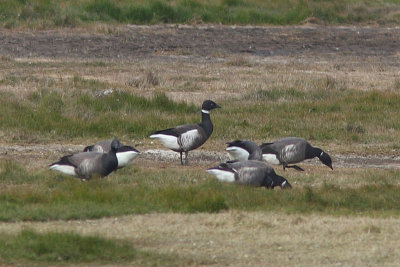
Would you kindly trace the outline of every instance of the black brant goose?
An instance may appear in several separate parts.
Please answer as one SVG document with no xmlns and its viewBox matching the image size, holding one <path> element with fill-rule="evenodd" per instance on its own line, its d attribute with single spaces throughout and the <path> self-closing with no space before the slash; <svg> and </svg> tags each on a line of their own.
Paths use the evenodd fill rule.
<svg viewBox="0 0 400 267">
<path fill-rule="evenodd" d="M 294 165 L 289 166 L 288 164 L 298 163 L 304 160 L 313 158 L 318 157 L 322 163 L 329 167 L 333 170 L 331 157 L 325 152 L 319 148 L 314 147 L 310 145 L 307 141 L 301 138 L 295 137 L 287 137 L 275 141 L 271 143 L 265 143 L 260 146 L 262 150 L 264 160 L 272 164 L 283 164 L 283 169 L 288 168 L 293 168 L 300 171 L 304 171 L 300 166 Z"/>
<path fill-rule="evenodd" d="M 182 166 L 183 164 L 182 153 L 185 152 L 185 164 L 188 165 L 188 152 L 197 148 L 204 144 L 213 132 L 213 125 L 210 116 L 210 111 L 216 108 L 220 108 L 220 106 L 214 102 L 210 100 L 205 100 L 202 105 L 202 122 L 198 124 L 193 124 L 181 125 L 174 128 L 167 129 L 155 132 L 149 136 L 152 138 L 160 140 L 163 144 L 165 146 L 176 152 L 180 152 L 180 158 Z"/>
<path fill-rule="evenodd" d="M 260 147 L 255 143 L 251 141 L 247 140 L 235 140 L 235 141 L 227 143 L 228 147 L 226 149 L 228 153 L 230 160 L 240 160 L 238 161 L 247 160 L 262 160 L 262 151 Z"/>
<path fill-rule="evenodd" d="M 137 149 L 131 146 L 123 145 L 121 142 L 120 145 L 117 150 L 116 154 L 118 161 L 118 168 L 122 168 L 125 167 L 131 163 L 140 153 Z M 83 151 L 86 152 L 94 152 L 107 153 L 112 150 L 111 149 L 111 145 L 113 140 L 106 140 L 98 142 L 94 145 L 89 146 L 85 147 Z"/>
<path fill-rule="evenodd" d="M 247 160 L 243 161 L 234 161 L 223 163 L 215 167 L 208 169 L 207 172 L 216 176 L 217 179 L 221 181 L 235 183 L 242 185 L 261 186 L 273 189 L 276 186 L 280 186 L 282 189 L 291 188 L 290 183 L 286 179 L 281 176 L 277 175 L 272 167 L 268 163 L 256 160 Z"/>
<path fill-rule="evenodd" d="M 118 160 L 116 156 L 116 152 L 120 144 L 118 140 L 114 139 L 111 144 L 111 149 L 108 153 L 94 152 L 82 152 L 62 157 L 58 162 L 51 164 L 50 169 L 59 171 L 65 174 L 76 176 L 84 180 L 88 180 L 93 177 L 104 177 L 117 169 L 118 165 Z"/>
</svg>

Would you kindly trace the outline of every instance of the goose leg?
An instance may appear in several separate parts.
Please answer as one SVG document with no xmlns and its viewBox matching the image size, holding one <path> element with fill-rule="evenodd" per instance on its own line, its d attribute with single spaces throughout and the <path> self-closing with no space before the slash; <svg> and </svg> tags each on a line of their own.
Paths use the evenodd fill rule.
<svg viewBox="0 0 400 267">
<path fill-rule="evenodd" d="M 300 167 L 296 165 L 291 165 L 293 166 L 286 166 L 286 168 L 293 168 L 298 171 L 303 171 L 305 170 Z"/>
<path fill-rule="evenodd" d="M 183 162 L 182 156 L 182 152 L 180 152 L 180 157 L 181 165 L 184 165 Z"/>
<path fill-rule="evenodd" d="M 185 151 L 185 165 L 188 165 L 188 161 L 189 163 L 188 158 L 188 151 Z"/>
</svg>

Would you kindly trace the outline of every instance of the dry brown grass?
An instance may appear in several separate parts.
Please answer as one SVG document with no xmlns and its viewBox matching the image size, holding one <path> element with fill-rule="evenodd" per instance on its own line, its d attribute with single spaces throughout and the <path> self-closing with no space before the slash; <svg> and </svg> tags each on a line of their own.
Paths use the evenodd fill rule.
<svg viewBox="0 0 400 267">
<path fill-rule="evenodd" d="M 40 232 L 51 231 L 72 231 L 86 235 L 98 234 L 105 237 L 128 240 L 132 242 L 136 248 L 168 254 L 173 253 L 186 258 L 193 258 L 197 265 L 230 266 L 396 266 L 400 260 L 400 243 L 398 242 L 400 229 L 399 219 L 389 218 L 337 217 L 310 215 L 292 215 L 257 212 L 232 212 L 213 214 L 193 214 L 189 215 L 175 214 L 153 214 L 107 218 L 99 220 L 75 221 L 61 221 L 41 223 L 0 223 L 0 232 L 14 233 L 26 228 L 33 229 Z"/>
</svg>

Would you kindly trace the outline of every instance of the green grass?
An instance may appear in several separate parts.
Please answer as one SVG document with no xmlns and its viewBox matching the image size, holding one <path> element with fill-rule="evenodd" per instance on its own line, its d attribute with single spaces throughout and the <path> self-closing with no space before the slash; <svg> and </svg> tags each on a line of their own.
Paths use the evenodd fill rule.
<svg viewBox="0 0 400 267">
<path fill-rule="evenodd" d="M 81 183 L 78 179 L 47 170 L 27 171 L 21 166 L 9 161 L 2 161 L 0 167 L 0 178 L 3 188 L 0 193 L 0 221 L 19 221 L 23 220 L 38 221 L 98 218 L 103 217 L 160 212 L 173 212 L 184 213 L 207 212 L 211 213 L 229 210 L 262 211 L 275 211 L 291 213 L 317 213 L 335 215 L 400 216 L 399 202 L 400 198 L 398 181 L 399 171 L 391 170 L 381 170 L 355 171 L 350 174 L 340 171 L 324 173 L 324 178 L 317 174 L 309 176 L 296 173 L 295 177 L 288 178 L 295 188 L 291 190 L 283 191 L 279 189 L 271 190 L 220 183 L 213 176 L 206 174 L 205 170 L 172 169 L 154 170 L 142 170 L 131 167 L 120 170 L 103 180 L 95 180 Z M 315 188 L 310 185 L 325 178 L 324 184 Z M 340 178 L 342 182 L 340 187 L 335 184 Z M 366 181 L 367 185 L 362 185 L 362 181 Z M 351 187 L 358 183 L 359 187 Z"/>
<path fill-rule="evenodd" d="M 392 118 L 399 118 L 400 93 L 396 91 L 359 91 L 346 88 L 324 79 L 320 87 L 306 91 L 289 87 L 274 88 L 270 90 L 260 90 L 247 93 L 243 100 L 229 99 L 218 102 L 223 108 L 212 113 L 215 126 L 213 139 L 223 143 L 233 139 L 248 139 L 268 141 L 277 137 L 281 137 L 283 132 L 288 136 L 299 136 L 311 140 L 348 144 L 358 143 L 363 144 L 375 143 L 396 144 L 400 142 L 400 122 Z M 200 106 L 170 100 L 162 93 L 156 94 L 151 98 L 140 97 L 122 90 L 116 90 L 108 95 L 98 95 L 96 89 L 107 88 L 107 84 L 75 77 L 61 85 L 66 91 L 51 90 L 50 87 L 58 87 L 56 82 L 49 87 L 33 93 L 21 101 L 18 96 L 10 93 L 2 93 L 0 100 L 0 119 L 3 130 L 17 140 L 35 140 L 39 141 L 87 138 L 110 138 L 114 136 L 124 136 L 130 138 L 147 138 L 150 133 L 160 129 L 186 123 L 196 123 L 200 121 Z M 8 84 L 18 83 L 21 78 L 5 77 L 1 82 Z"/>
<path fill-rule="evenodd" d="M 134 248 L 131 243 L 125 241 L 108 239 L 95 236 L 84 236 L 74 233 L 51 232 L 45 233 L 38 233 L 31 230 L 24 230 L 15 235 L 5 234 L 0 234 L 0 262 L 10 264 L 26 265 L 37 264 L 75 264 L 82 263 L 86 264 L 91 263 L 104 264 L 111 263 L 116 264 L 138 262 L 143 266 L 152 266 L 162 264 L 172 265 L 181 263 L 182 260 L 176 257 L 168 256 L 151 252 L 145 252 Z"/>
<path fill-rule="evenodd" d="M 63 27 L 72 27 L 94 22 L 146 24 L 151 23 L 190 23 L 198 21 L 209 23 L 238 24 L 272 24 L 276 25 L 297 24 L 302 22 L 309 17 L 315 17 L 324 23 L 333 24 L 376 23 L 383 24 L 395 24 L 399 22 L 400 18 L 397 14 L 400 6 L 400 2 L 396 0 L 390 1 L 385 0 L 375 1 L 358 0 L 346 1 L 342 0 L 328 1 L 310 0 L 312 1 L 294 0 L 276 1 L 270 0 L 266 1 L 256 0 L 222 0 L 218 1 L 202 0 L 175 0 L 171 1 L 153 0 L 134 1 L 122 0 L 71 0 L 67 1 L 33 0 L 2 0 L 0 4 L 0 24 L 8 28 L 24 26 L 36 28 Z"/>
</svg>

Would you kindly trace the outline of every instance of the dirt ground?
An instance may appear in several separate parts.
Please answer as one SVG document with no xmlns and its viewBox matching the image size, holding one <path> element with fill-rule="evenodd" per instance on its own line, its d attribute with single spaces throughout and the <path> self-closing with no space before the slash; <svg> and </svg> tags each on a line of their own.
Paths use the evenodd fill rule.
<svg viewBox="0 0 400 267">
<path fill-rule="evenodd" d="M 0 232 L 12 232 L 28 227 L 42 231 L 55 230 L 71 230 L 86 234 L 95 234 L 132 240 L 140 248 L 195 258 L 196 265 L 234 266 L 397 266 L 400 259 L 398 219 L 394 218 L 331 217 L 327 216 L 273 214 L 260 212 L 248 213 L 231 211 L 219 214 L 154 214 L 129 216 L 97 220 L 35 223 L 0 223 Z M 277 65 L 296 60 L 325 63 L 350 60 L 362 66 L 365 61 L 374 62 L 377 69 L 393 66 L 398 69 L 400 53 L 400 28 L 354 27 L 325 27 L 310 25 L 298 27 L 245 27 L 210 25 L 189 26 L 177 25 L 136 26 L 128 25 L 123 27 L 100 26 L 84 29 L 69 29 L 45 31 L 18 31 L 0 30 L 0 57 L 18 60 L 102 61 L 121 62 L 149 61 L 168 63 L 190 62 L 194 64 L 219 62 L 233 56 L 248 57 L 261 61 L 269 60 Z M 0 144 L 0 159 L 11 159 L 35 168 L 43 168 L 62 155 L 81 150 L 84 145 L 68 144 L 23 144 L 11 142 Z M 348 154 L 333 154 L 335 168 L 400 168 L 400 159 L 399 155 L 366 155 Z M 154 158 L 161 164 L 177 163 L 177 154 L 154 147 L 141 149 L 143 153 L 136 164 L 147 167 Z M 201 149 L 190 153 L 192 158 L 196 158 L 199 165 L 205 166 L 226 158 L 226 153 Z M 321 164 L 314 160 L 306 163 L 310 165 Z"/>
<path fill-rule="evenodd" d="M 260 57 L 283 56 L 319 57 L 327 59 L 343 56 L 355 56 L 359 58 L 373 57 L 390 58 L 399 56 L 400 28 L 352 27 L 321 27 L 312 25 L 299 27 L 266 27 L 204 26 L 164 25 L 160 26 L 130 26 L 108 30 L 111 32 L 104 35 L 105 29 L 79 30 L 56 30 L 52 31 L 28 32 L 0 31 L 0 54 L 17 58 L 36 57 L 79 59 L 114 60 L 138 60 L 155 56 L 159 60 L 177 60 L 170 55 L 185 55 L 180 60 L 214 60 L 234 54 L 252 55 Z"/>
</svg>

